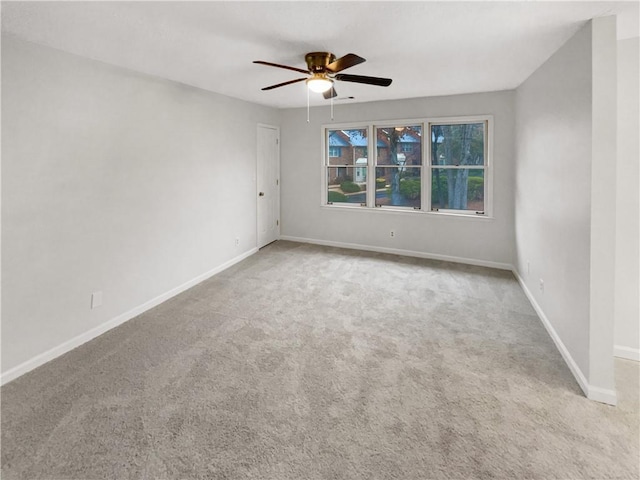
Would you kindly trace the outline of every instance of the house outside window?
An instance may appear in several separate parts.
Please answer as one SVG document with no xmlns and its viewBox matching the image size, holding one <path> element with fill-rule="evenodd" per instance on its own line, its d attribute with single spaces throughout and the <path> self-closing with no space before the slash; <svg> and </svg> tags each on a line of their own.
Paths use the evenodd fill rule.
<svg viewBox="0 0 640 480">
<path fill-rule="evenodd" d="M 338 207 L 361 207 L 386 211 L 404 211 L 483 216 L 491 216 L 491 144 L 493 120 L 489 115 L 440 119 L 428 118 L 409 121 L 351 124 L 342 129 L 333 125 L 324 127 L 325 137 L 323 204 Z M 373 159 L 366 158 L 368 150 L 377 153 Z M 334 156 L 338 147 L 341 154 L 339 158 Z"/>
</svg>

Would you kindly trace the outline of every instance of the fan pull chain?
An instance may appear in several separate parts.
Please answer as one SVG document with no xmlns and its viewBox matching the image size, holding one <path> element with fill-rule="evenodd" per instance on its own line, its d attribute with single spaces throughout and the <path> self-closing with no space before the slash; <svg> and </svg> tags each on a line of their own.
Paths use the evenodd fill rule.
<svg viewBox="0 0 640 480">
<path fill-rule="evenodd" d="M 333 97 L 334 99 L 333 94 L 330 99 L 331 105 L 331 118 L 332 122 L 334 120 L 333 107 L 334 102 L 333 101 Z"/>
<path fill-rule="evenodd" d="M 310 117 L 309 113 L 310 107 L 309 93 L 309 89 L 308 87 L 306 88 L 307 92 L 307 123 L 311 122 L 310 121 Z"/>
</svg>

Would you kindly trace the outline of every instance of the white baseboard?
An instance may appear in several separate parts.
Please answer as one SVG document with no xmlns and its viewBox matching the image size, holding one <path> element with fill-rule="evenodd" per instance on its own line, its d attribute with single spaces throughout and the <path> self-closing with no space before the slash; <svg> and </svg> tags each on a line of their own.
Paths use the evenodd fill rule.
<svg viewBox="0 0 640 480">
<path fill-rule="evenodd" d="M 640 349 L 633 348 L 619 345 L 614 345 L 614 356 L 617 357 L 629 360 L 640 361 Z"/>
<path fill-rule="evenodd" d="M 282 235 L 279 239 L 296 242 L 351 249 L 368 251 L 414 257 L 445 261 L 493 268 L 505 270 L 512 270 L 514 267 L 510 264 L 452 256 L 435 254 L 408 250 L 359 244 L 332 241 Z"/>
<path fill-rule="evenodd" d="M 617 405 L 617 395 L 615 391 L 616 390 L 604 389 L 596 387 L 590 385 L 588 392 L 586 395 L 588 399 L 613 406 Z"/>
<path fill-rule="evenodd" d="M 538 303 L 515 268 L 513 268 L 513 272 L 524 292 L 556 346 L 586 397 L 592 400 L 611 405 L 617 405 L 617 397 L 615 390 L 604 389 L 590 385 L 586 378 L 555 330 L 551 323 Z"/>
<path fill-rule="evenodd" d="M 222 264 L 217 267 L 194 278 L 126 312 L 111 319 L 104 323 L 28 360 L 17 366 L 3 373 L 0 377 L 0 385 L 3 385 L 36 368 L 60 356 L 139 315 L 209 278 L 223 271 L 257 252 L 258 248 L 254 248 Z"/>
</svg>

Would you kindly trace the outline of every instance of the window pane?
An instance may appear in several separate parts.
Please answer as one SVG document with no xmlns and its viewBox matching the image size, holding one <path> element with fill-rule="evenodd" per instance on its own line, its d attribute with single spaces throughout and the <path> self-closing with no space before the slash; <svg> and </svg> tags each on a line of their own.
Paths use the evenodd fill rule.
<svg viewBox="0 0 640 480">
<path fill-rule="evenodd" d="M 331 165 L 354 166 L 357 164 L 366 166 L 367 162 L 367 149 L 368 145 L 367 132 L 367 128 L 362 129 L 340 130 L 327 130 L 327 154 L 326 165 Z"/>
<path fill-rule="evenodd" d="M 480 211 L 484 211 L 484 170 L 478 169 L 457 169 L 435 168 L 432 171 L 431 200 L 431 209 L 446 209 Z"/>
<path fill-rule="evenodd" d="M 402 125 L 392 127 L 376 128 L 377 165 L 392 165 L 409 166 L 413 165 L 418 166 L 422 164 L 421 140 L 422 126 L 408 126 Z"/>
<path fill-rule="evenodd" d="M 431 150 L 432 165 L 484 165 L 485 162 L 484 155 L 485 148 L 484 143 L 484 135 L 485 123 L 478 123 L 443 125 L 431 125 Z"/>
<path fill-rule="evenodd" d="M 420 208 L 421 204 L 421 167 L 406 167 L 376 167 L 376 205 L 389 206 L 396 206 Z"/>
<path fill-rule="evenodd" d="M 366 184 L 367 168 L 365 163 L 364 166 L 354 167 L 327 167 L 327 178 L 328 182 L 327 199 L 327 203 L 338 203 L 361 204 L 366 203 Z"/>
</svg>

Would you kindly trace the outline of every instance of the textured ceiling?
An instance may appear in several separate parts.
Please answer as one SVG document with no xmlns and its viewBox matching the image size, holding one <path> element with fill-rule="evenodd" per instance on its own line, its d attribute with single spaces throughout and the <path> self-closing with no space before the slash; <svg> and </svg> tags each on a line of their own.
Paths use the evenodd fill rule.
<svg viewBox="0 0 640 480">
<path fill-rule="evenodd" d="M 356 102 L 513 89 L 521 83 L 591 17 L 618 14 L 618 38 L 638 36 L 638 2 L 301 2 L 2 2 L 2 32 L 83 56 L 253 102 L 282 108 L 306 106 L 307 98 L 304 82 L 266 92 L 260 91 L 261 87 L 300 77 L 296 72 L 252 64 L 252 60 L 262 60 L 304 68 L 304 54 L 311 51 L 331 51 L 338 57 L 352 51 L 368 61 L 343 73 L 391 77 L 394 81 L 388 88 L 337 82 L 339 101 Z M 311 105 L 327 104 L 320 94 L 311 94 Z M 352 95 L 354 100 L 341 100 Z"/>
</svg>

